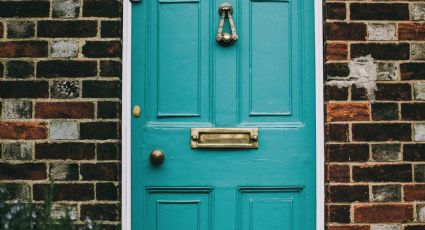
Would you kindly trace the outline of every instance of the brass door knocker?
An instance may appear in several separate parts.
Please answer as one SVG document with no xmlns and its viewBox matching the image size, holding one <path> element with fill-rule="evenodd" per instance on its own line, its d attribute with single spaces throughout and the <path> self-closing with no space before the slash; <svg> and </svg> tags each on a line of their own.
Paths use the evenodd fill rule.
<svg viewBox="0 0 425 230">
<path fill-rule="evenodd" d="M 235 24 L 234 24 L 232 16 L 233 12 L 233 6 L 228 3 L 224 3 L 220 5 L 219 10 L 219 14 L 221 17 L 218 30 L 216 37 L 216 40 L 220 45 L 225 46 L 229 46 L 234 42 L 238 40 L 238 36 L 236 32 Z M 227 15 L 229 22 L 229 23 L 231 30 L 232 35 L 226 32 L 223 32 L 224 22 Z"/>
</svg>

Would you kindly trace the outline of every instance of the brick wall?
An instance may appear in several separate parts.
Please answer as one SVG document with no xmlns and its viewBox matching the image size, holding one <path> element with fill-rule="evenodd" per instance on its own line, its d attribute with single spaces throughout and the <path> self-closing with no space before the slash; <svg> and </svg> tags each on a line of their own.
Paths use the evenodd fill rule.
<svg viewBox="0 0 425 230">
<path fill-rule="evenodd" d="M 327 183 L 326 192 L 328 230 L 425 230 L 425 61 L 425 2 L 413 1 L 340 1 L 328 0 L 325 6 L 326 21 L 325 26 L 326 48 L 325 52 L 326 62 L 326 136 Z"/>
<path fill-rule="evenodd" d="M 43 200 L 45 187 L 51 177 L 56 180 L 55 208 L 62 211 L 64 206 L 71 207 L 78 221 L 84 221 L 87 216 L 95 220 L 102 220 L 110 230 L 119 225 L 120 217 L 119 189 L 120 185 L 120 139 L 119 128 L 120 124 L 121 34 L 121 2 L 114 0 L 71 0 L 11 1 L 1 0 L 0 5 L 0 102 L 1 113 L 0 132 L 0 184 L 6 184 L 9 199 L 29 199 L 35 201 Z"/>
</svg>

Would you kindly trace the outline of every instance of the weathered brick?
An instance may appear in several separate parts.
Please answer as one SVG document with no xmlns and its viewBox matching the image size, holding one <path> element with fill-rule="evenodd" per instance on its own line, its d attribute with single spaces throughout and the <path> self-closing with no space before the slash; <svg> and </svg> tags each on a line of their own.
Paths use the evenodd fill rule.
<svg viewBox="0 0 425 230">
<path fill-rule="evenodd" d="M 84 20 L 58 21 L 42 20 L 38 22 L 37 36 L 42 37 L 46 37 L 59 38 L 63 37 L 70 38 L 70 37 L 74 38 L 78 38 L 95 37 L 97 34 L 97 21 Z"/>
<path fill-rule="evenodd" d="M 48 17 L 49 15 L 49 9 L 50 5 L 48 1 L 34 1 L 28 0 L 26 1 L 1 1 L 0 4 L 0 9 L 2 9 L 0 12 L 0 16 L 1 18 L 24 17 Z"/>
<path fill-rule="evenodd" d="M 348 87 L 341 87 L 337 86 L 325 85 L 325 100 L 328 101 L 333 101 L 331 100 L 338 101 L 344 101 L 348 99 Z"/>
<path fill-rule="evenodd" d="M 425 165 L 423 164 L 419 164 L 421 165 L 414 165 L 414 177 L 416 182 L 425 182 Z"/>
<path fill-rule="evenodd" d="M 412 43 L 411 46 L 411 58 L 414 60 L 425 60 L 425 44 L 419 43 Z"/>
<path fill-rule="evenodd" d="M 48 81 L 0 81 L 0 98 L 46 98 L 49 96 Z"/>
<path fill-rule="evenodd" d="M 347 225 L 345 226 L 341 225 L 337 225 L 335 226 L 328 226 L 327 229 L 330 230 L 370 230 L 370 228 L 369 226 L 359 225 Z"/>
<path fill-rule="evenodd" d="M 53 201 L 86 201 L 94 199 L 94 184 L 56 184 L 54 188 Z M 47 184 L 33 184 L 33 199 L 39 201 L 45 199 L 45 191 L 49 185 Z"/>
<path fill-rule="evenodd" d="M 58 42 L 54 42 L 51 47 L 51 53 L 52 57 L 57 58 L 74 58 L 78 56 L 79 49 L 79 45 L 78 41 L 56 41 Z"/>
<path fill-rule="evenodd" d="M 405 185 L 403 186 L 404 192 L 404 200 L 408 202 L 411 201 L 425 201 L 425 184 L 411 184 L 409 185 Z"/>
<path fill-rule="evenodd" d="M 99 200 L 109 200 L 113 201 L 118 200 L 120 199 L 119 195 L 119 185 L 117 185 L 113 183 L 96 183 L 96 199 Z"/>
<path fill-rule="evenodd" d="M 15 142 L 13 143 L 3 143 L 1 146 L 1 159 L 4 160 L 31 160 L 33 156 L 33 151 L 34 147 L 33 143 L 29 142 Z"/>
<path fill-rule="evenodd" d="M 52 2 L 52 13 L 53 17 L 62 18 L 74 18 L 79 16 L 80 5 L 80 1 L 78 0 L 56 0 Z"/>
<path fill-rule="evenodd" d="M 417 63 L 411 62 L 413 63 L 404 63 L 400 64 L 401 78 L 403 80 L 425 80 L 425 63 Z"/>
<path fill-rule="evenodd" d="M 62 77 L 93 77 L 97 75 L 97 63 L 94 61 L 59 61 L 56 60 L 52 61 L 42 61 L 38 62 L 37 67 L 37 77 L 53 78 Z"/>
<path fill-rule="evenodd" d="M 369 187 L 365 185 L 345 186 L 347 185 L 339 185 L 337 186 L 328 186 L 327 191 L 327 196 L 328 202 L 365 202 L 369 201 Z"/>
<path fill-rule="evenodd" d="M 43 163 L 24 163 L 18 164 L 0 163 L 0 179 L 3 180 L 42 180 L 47 178 L 47 172 L 46 165 Z"/>
<path fill-rule="evenodd" d="M 2 116 L 0 116 L 4 119 L 28 119 L 32 117 L 32 102 L 27 100 L 4 100 L 2 104 L 2 110 L 1 108 Z"/>
<path fill-rule="evenodd" d="M 329 222 L 338 223 L 350 223 L 350 206 L 348 205 L 329 205 L 328 208 L 328 213 L 327 219 Z"/>
<path fill-rule="evenodd" d="M 83 81 L 83 98 L 120 98 L 121 96 L 121 86 L 119 81 Z"/>
<path fill-rule="evenodd" d="M 333 165 L 328 165 L 327 170 L 327 174 L 326 172 L 327 178 L 327 182 L 349 182 L 350 180 L 350 167 L 347 165 L 337 165 L 331 164 Z"/>
<path fill-rule="evenodd" d="M 102 102 L 98 102 L 97 114 L 98 118 L 107 119 L 119 118 L 120 116 L 120 110 L 121 106 L 119 102 L 111 101 L 100 101 Z"/>
<path fill-rule="evenodd" d="M 401 225 L 395 224 L 374 224 L 372 225 L 371 226 L 371 230 L 402 230 L 402 229 Z"/>
<path fill-rule="evenodd" d="M 346 19 L 346 4 L 344 3 L 326 3 L 325 8 L 325 14 L 327 19 L 337 19 L 342 20 Z"/>
<path fill-rule="evenodd" d="M 86 17 L 119 17 L 121 13 L 121 6 L 118 1 L 102 0 L 84 0 L 83 9 L 83 16 Z"/>
<path fill-rule="evenodd" d="M 397 80 L 398 76 L 398 65 L 393 63 L 378 63 L 377 66 L 377 80 L 386 81 L 393 80 Z"/>
<path fill-rule="evenodd" d="M 327 43 L 326 46 L 326 59 L 327 61 L 334 60 L 346 60 L 348 56 L 348 48 L 347 44 L 343 43 Z"/>
<path fill-rule="evenodd" d="M 4 199 L 6 201 L 19 200 L 24 201 L 30 199 L 31 189 L 29 185 L 28 184 L 8 183 L 3 183 L 5 184 L 1 184 L 4 186 L 5 192 L 3 195 L 2 199 Z"/>
<path fill-rule="evenodd" d="M 104 57 L 121 57 L 121 42 L 119 41 L 87 41 L 83 47 L 82 48 L 82 53 L 87 57 L 95 58 Z"/>
<path fill-rule="evenodd" d="M 337 22 L 333 22 L 331 23 L 326 23 L 325 30 L 327 32 L 325 32 L 327 40 L 361 40 L 359 41 L 365 40 L 367 32 L 366 28 L 366 24 L 362 23 L 355 23 Z"/>
<path fill-rule="evenodd" d="M 375 99 L 378 100 L 402 101 L 406 101 L 411 100 L 411 93 L 412 95 L 411 85 L 406 83 L 400 83 L 396 84 L 388 83 L 378 83 L 377 85 L 377 89 L 375 92 Z"/>
<path fill-rule="evenodd" d="M 400 23 L 398 26 L 398 34 L 399 40 L 425 40 L 425 23 Z"/>
<path fill-rule="evenodd" d="M 372 186 L 372 195 L 371 197 L 372 201 L 377 202 L 397 202 L 401 201 L 401 186 L 399 185 L 393 185 L 389 184 L 391 185 L 376 185 Z"/>
<path fill-rule="evenodd" d="M 401 116 L 403 120 L 425 120 L 425 103 L 405 103 L 401 104 Z"/>
<path fill-rule="evenodd" d="M 417 213 L 417 220 L 420 222 L 425 222 L 425 206 L 423 205 L 417 205 L 417 209 L 416 207 Z"/>
<path fill-rule="evenodd" d="M 368 24 L 367 25 L 367 40 L 376 41 L 380 41 L 397 40 L 396 33 L 396 24 L 392 23 L 385 24 L 375 23 L 370 23 Z"/>
<path fill-rule="evenodd" d="M 48 51 L 48 43 L 45 41 L 9 41 L 7 42 L 0 42 L 0 58 L 8 58 L 29 57 L 47 57 Z"/>
<path fill-rule="evenodd" d="M 100 64 L 100 76 L 105 77 L 121 77 L 122 71 L 122 66 L 121 62 L 117 61 L 101 61 Z"/>
<path fill-rule="evenodd" d="M 37 102 L 35 105 L 35 118 L 65 118 L 73 119 L 94 118 L 94 104 L 91 102 Z"/>
<path fill-rule="evenodd" d="M 121 21 L 102 21 L 101 24 L 101 37 L 104 38 L 121 38 L 122 32 L 122 26 Z"/>
<path fill-rule="evenodd" d="M 95 155 L 95 144 L 91 143 L 76 143 L 69 142 L 65 143 L 37 143 L 35 146 L 35 159 L 59 159 L 68 160 L 66 159 L 73 160 L 87 160 L 94 159 Z"/>
<path fill-rule="evenodd" d="M 425 100 L 425 83 L 421 83 L 423 82 L 419 83 L 415 83 L 414 86 L 414 98 L 417 100 Z"/>
<path fill-rule="evenodd" d="M 352 176 L 354 181 L 359 182 L 408 182 L 412 181 L 412 170 L 411 165 L 405 164 L 394 164 L 390 165 L 371 165 L 353 166 L 352 171 Z"/>
<path fill-rule="evenodd" d="M 84 218 L 88 217 L 93 220 L 112 221 L 116 221 L 120 220 L 120 205 L 118 204 L 85 204 L 81 205 L 81 215 L 83 220 Z"/>
<path fill-rule="evenodd" d="M 369 156 L 369 146 L 366 144 L 327 144 L 325 148 L 326 148 L 326 160 L 329 162 L 364 162 L 368 160 Z"/>
<path fill-rule="evenodd" d="M 8 38 L 27 38 L 34 37 L 35 33 L 35 23 L 31 21 L 10 21 L 12 22 L 8 22 L 7 33 Z"/>
<path fill-rule="evenodd" d="M 23 139 L 27 140 L 42 139 L 46 139 L 47 137 L 47 127 L 45 123 L 35 122 L 0 122 L 0 139 Z"/>
<path fill-rule="evenodd" d="M 120 145 L 119 143 L 98 143 L 97 146 L 97 159 L 100 160 L 119 160 L 121 152 Z"/>
<path fill-rule="evenodd" d="M 327 141 L 332 141 L 347 142 L 349 139 L 349 129 L 348 124 L 326 124 L 325 129 L 325 137 Z"/>
<path fill-rule="evenodd" d="M 399 114 L 398 108 L 398 104 L 396 103 L 373 103 L 372 106 L 372 120 L 376 121 L 391 120 L 398 120 L 399 117 L 398 112 Z"/>
<path fill-rule="evenodd" d="M 408 60 L 410 57 L 409 44 L 405 43 L 394 44 L 390 43 L 383 44 L 381 43 L 355 44 L 351 44 L 351 58 L 356 58 L 371 55 L 372 58 L 378 60 Z"/>
<path fill-rule="evenodd" d="M 354 20 L 409 20 L 409 9 L 408 4 L 404 3 L 350 3 L 350 18 Z"/>
<path fill-rule="evenodd" d="M 7 74 L 6 72 L 7 77 L 12 78 L 28 78 L 34 76 L 34 63 L 30 61 L 10 61 L 6 63 Z"/>
<path fill-rule="evenodd" d="M 80 93 L 80 86 L 78 81 L 66 81 L 68 80 L 61 81 L 56 80 L 52 82 L 50 89 L 52 98 L 75 98 L 79 97 Z"/>
<path fill-rule="evenodd" d="M 55 122 L 50 122 L 50 126 L 49 133 L 50 138 L 54 140 L 73 140 L 78 139 L 79 134 L 78 133 L 78 125 L 76 122 L 60 121 L 53 121 Z"/>
<path fill-rule="evenodd" d="M 425 4 L 423 3 L 415 3 L 411 5 L 411 9 L 410 14 L 412 20 L 425 20 Z"/>
<path fill-rule="evenodd" d="M 402 158 L 401 152 L 401 148 L 400 144 L 376 144 L 372 145 L 372 159 L 375 161 L 380 161 L 384 162 L 391 161 L 400 161 Z"/>
<path fill-rule="evenodd" d="M 88 164 L 81 164 L 80 167 L 80 173 L 82 177 L 82 180 L 93 180 L 110 181 L 114 181 L 118 180 L 119 169 L 117 164 L 115 163 L 102 163 L 90 164 L 86 163 Z"/>
<path fill-rule="evenodd" d="M 79 165 L 75 163 L 64 163 L 60 162 L 62 163 L 51 163 L 49 166 L 49 176 L 56 181 L 73 180 L 78 180 L 79 178 Z"/>
<path fill-rule="evenodd" d="M 354 205 L 354 218 L 355 222 L 360 223 L 398 223 L 412 221 L 413 219 L 413 208 L 411 205 L 396 204 L 392 205 Z"/>
<path fill-rule="evenodd" d="M 328 122 L 333 121 L 365 121 L 370 120 L 370 108 L 368 103 L 328 103 L 326 106 L 326 111 L 327 115 L 326 117 Z"/>
<path fill-rule="evenodd" d="M 118 137 L 118 124 L 115 122 L 85 122 L 80 124 L 80 138 L 83 139 L 96 139 L 100 140 L 113 139 L 117 139 Z"/>
<path fill-rule="evenodd" d="M 53 203 L 51 209 L 51 215 L 53 219 L 57 219 L 64 218 L 68 215 L 70 218 L 76 220 L 78 216 L 78 205 L 72 204 L 61 204 Z"/>
<path fill-rule="evenodd" d="M 392 124 L 353 124 L 352 129 L 352 135 L 353 140 L 360 141 L 407 141 L 411 140 L 411 128 L 409 124 L 396 123 Z"/>
<path fill-rule="evenodd" d="M 403 159 L 407 161 L 425 161 L 425 144 L 404 144 L 403 147 Z"/>
<path fill-rule="evenodd" d="M 413 140 L 416 141 L 425 141 L 425 124 L 413 124 Z"/>
</svg>

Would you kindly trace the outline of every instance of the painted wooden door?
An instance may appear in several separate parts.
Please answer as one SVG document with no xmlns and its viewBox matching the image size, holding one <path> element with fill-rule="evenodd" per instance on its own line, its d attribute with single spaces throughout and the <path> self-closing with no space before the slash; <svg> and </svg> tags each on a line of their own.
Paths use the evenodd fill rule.
<svg viewBox="0 0 425 230">
<path fill-rule="evenodd" d="M 141 115 L 132 119 L 132 228 L 142 230 L 315 230 L 315 86 L 314 63 L 314 5 L 312 0 L 227 0 L 234 6 L 233 15 L 239 40 L 229 47 L 223 47 L 214 40 L 221 19 L 217 9 L 225 0 L 144 0 L 133 4 L 132 27 L 132 106 L 140 105 Z M 191 149 L 190 129 L 199 127 L 258 128 L 258 149 Z M 165 161 L 159 166 L 151 165 L 150 154 L 154 149 L 161 149 L 165 155 Z"/>
</svg>

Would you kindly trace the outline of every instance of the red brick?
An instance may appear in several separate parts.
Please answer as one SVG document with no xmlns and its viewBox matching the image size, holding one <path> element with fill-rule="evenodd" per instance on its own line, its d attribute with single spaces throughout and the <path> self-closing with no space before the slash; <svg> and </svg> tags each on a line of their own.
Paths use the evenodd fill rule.
<svg viewBox="0 0 425 230">
<path fill-rule="evenodd" d="M 0 125 L 0 139 L 24 139 L 28 140 L 41 139 L 46 139 L 48 135 L 48 131 L 47 127 L 45 123 L 35 122 L 1 122 Z"/>
<path fill-rule="evenodd" d="M 412 185 L 405 185 L 404 188 L 404 200 L 407 201 L 425 201 L 425 184 L 414 184 Z"/>
<path fill-rule="evenodd" d="M 412 205 L 394 204 L 396 205 L 356 205 L 354 208 L 354 218 L 355 222 L 362 223 L 399 223 L 411 221 L 413 220 L 413 209 Z"/>
<path fill-rule="evenodd" d="M 399 40 L 425 40 L 425 23 L 400 23 L 398 26 L 398 32 Z"/>
<path fill-rule="evenodd" d="M 48 43 L 45 41 L 16 41 L 12 42 L 0 42 L 0 57 L 3 58 L 7 58 L 28 57 L 47 57 L 48 53 Z"/>
<path fill-rule="evenodd" d="M 30 163 L 16 164 L 0 163 L 0 180 L 39 180 L 46 179 L 47 177 L 46 165 L 43 163 Z"/>
<path fill-rule="evenodd" d="M 328 165 L 327 170 L 327 181 L 330 182 L 349 182 L 350 180 L 350 169 L 348 165 Z"/>
<path fill-rule="evenodd" d="M 328 40 L 365 40 L 366 34 L 367 34 L 366 29 L 366 25 L 363 23 L 352 23 L 338 22 L 334 22 L 332 23 L 327 23 L 325 28 L 326 34 Z"/>
<path fill-rule="evenodd" d="M 330 103 L 326 105 L 327 116 L 327 120 L 328 122 L 333 121 L 366 121 L 370 120 L 370 107 L 368 103 Z"/>
<path fill-rule="evenodd" d="M 35 118 L 66 118 L 73 119 L 94 118 L 94 104 L 91 102 L 40 102 L 35 104 Z"/>
<path fill-rule="evenodd" d="M 346 60 L 348 56 L 348 48 L 347 44 L 343 43 L 327 43 L 326 46 L 326 60 L 330 61 L 331 60 Z"/>
</svg>

